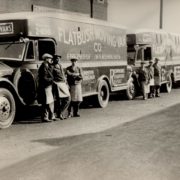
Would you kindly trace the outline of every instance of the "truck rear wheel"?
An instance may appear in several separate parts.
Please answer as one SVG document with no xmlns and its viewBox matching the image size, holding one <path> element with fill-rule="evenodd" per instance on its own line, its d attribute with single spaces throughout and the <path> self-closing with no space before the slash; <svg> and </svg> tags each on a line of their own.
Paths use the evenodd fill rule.
<svg viewBox="0 0 180 180">
<path fill-rule="evenodd" d="M 12 123 L 15 117 L 16 111 L 16 106 L 14 98 L 10 91 L 4 88 L 0 88 L 0 128 L 5 128 L 9 127 Z"/>
<path fill-rule="evenodd" d="M 105 80 L 101 80 L 98 86 L 98 90 L 97 101 L 96 100 L 97 104 L 95 104 L 99 107 L 105 108 L 108 104 L 109 100 L 109 88 L 107 82 Z"/>
<path fill-rule="evenodd" d="M 130 100 L 134 99 L 136 94 L 136 90 L 135 85 L 133 81 L 133 79 L 130 79 L 128 82 L 126 92 L 127 99 Z"/>
</svg>

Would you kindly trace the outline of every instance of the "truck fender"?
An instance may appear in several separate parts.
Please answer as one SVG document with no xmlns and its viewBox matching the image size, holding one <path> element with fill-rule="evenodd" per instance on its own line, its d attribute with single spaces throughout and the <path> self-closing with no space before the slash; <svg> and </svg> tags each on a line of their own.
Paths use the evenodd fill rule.
<svg viewBox="0 0 180 180">
<path fill-rule="evenodd" d="M 23 100 L 25 104 L 32 104 L 35 100 L 36 99 L 37 85 L 34 76 L 30 70 L 26 68 L 27 69 L 21 69 L 19 68 L 15 70 L 13 76 L 13 83 L 16 89 L 16 90 L 20 96 Z"/>
<path fill-rule="evenodd" d="M 102 80 L 105 80 L 107 82 L 110 92 L 111 90 L 110 81 L 108 77 L 105 75 L 103 75 L 99 77 L 97 81 L 96 88 L 97 93 L 98 91 L 98 87 L 101 81 L 102 83 Z"/>
<path fill-rule="evenodd" d="M 10 92 L 13 96 L 15 99 L 17 103 L 25 105 L 22 99 L 18 93 L 13 83 L 7 79 L 5 78 L 0 78 L 0 88 L 4 88 L 10 91 Z"/>
</svg>

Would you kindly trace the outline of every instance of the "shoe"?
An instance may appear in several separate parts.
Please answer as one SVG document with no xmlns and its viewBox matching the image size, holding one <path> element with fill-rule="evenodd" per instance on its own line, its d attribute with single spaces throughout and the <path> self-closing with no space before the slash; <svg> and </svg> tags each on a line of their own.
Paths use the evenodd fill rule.
<svg viewBox="0 0 180 180">
<path fill-rule="evenodd" d="M 51 122 L 52 121 L 56 121 L 57 119 L 55 115 L 51 116 L 53 117 L 50 117 Z"/>
<path fill-rule="evenodd" d="M 52 119 L 50 120 L 54 121 L 57 121 L 59 119 L 55 117 Z"/>
<path fill-rule="evenodd" d="M 156 95 L 156 97 L 160 97 L 160 95 Z"/>
<path fill-rule="evenodd" d="M 70 118 L 72 117 L 72 114 L 70 112 L 67 117 Z"/>
<path fill-rule="evenodd" d="M 80 115 L 78 114 L 76 114 L 72 117 L 80 117 Z"/>
<path fill-rule="evenodd" d="M 61 119 L 59 120 L 64 120 L 65 119 L 63 115 L 61 114 L 59 118 Z"/>
<path fill-rule="evenodd" d="M 52 120 L 48 119 L 44 118 L 46 119 L 42 119 L 42 122 L 47 123 L 48 122 L 52 122 Z"/>
</svg>

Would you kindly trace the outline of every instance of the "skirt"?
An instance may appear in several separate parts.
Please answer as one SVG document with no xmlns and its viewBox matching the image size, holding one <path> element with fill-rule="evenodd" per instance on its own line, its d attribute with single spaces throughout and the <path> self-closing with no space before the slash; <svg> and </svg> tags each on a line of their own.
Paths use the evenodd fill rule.
<svg viewBox="0 0 180 180">
<path fill-rule="evenodd" d="M 52 90 L 52 86 L 49 86 L 45 88 L 45 95 L 46 101 L 45 102 L 46 104 L 50 104 L 54 102 L 54 99 Z"/>
<path fill-rule="evenodd" d="M 147 94 L 148 93 L 150 92 L 150 88 L 149 84 L 147 84 L 144 80 L 142 83 L 141 81 L 142 91 Z"/>
<path fill-rule="evenodd" d="M 161 84 L 161 78 L 158 76 L 154 76 L 154 85 L 156 85 L 160 86 Z"/>
<path fill-rule="evenodd" d="M 149 85 L 152 86 L 154 86 L 154 79 L 150 79 Z"/>
<path fill-rule="evenodd" d="M 70 95 L 69 89 L 67 84 L 64 82 L 55 82 L 55 83 L 57 86 L 57 96 L 61 98 L 69 97 Z"/>
<path fill-rule="evenodd" d="M 70 87 L 71 101 L 73 101 L 77 102 L 77 101 L 81 102 L 82 100 L 82 88 L 81 84 L 77 84 L 75 85 L 71 85 Z"/>
</svg>

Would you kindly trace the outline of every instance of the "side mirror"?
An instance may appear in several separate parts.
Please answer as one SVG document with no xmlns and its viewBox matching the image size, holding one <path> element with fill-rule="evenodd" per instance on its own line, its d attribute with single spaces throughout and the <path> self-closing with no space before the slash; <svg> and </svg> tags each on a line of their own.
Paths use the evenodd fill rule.
<svg viewBox="0 0 180 180">
<path fill-rule="evenodd" d="M 29 38 L 26 38 L 20 37 L 19 41 L 25 43 L 29 42 Z"/>
<path fill-rule="evenodd" d="M 139 49 L 139 45 L 134 45 L 135 50 L 137 51 Z"/>
</svg>

